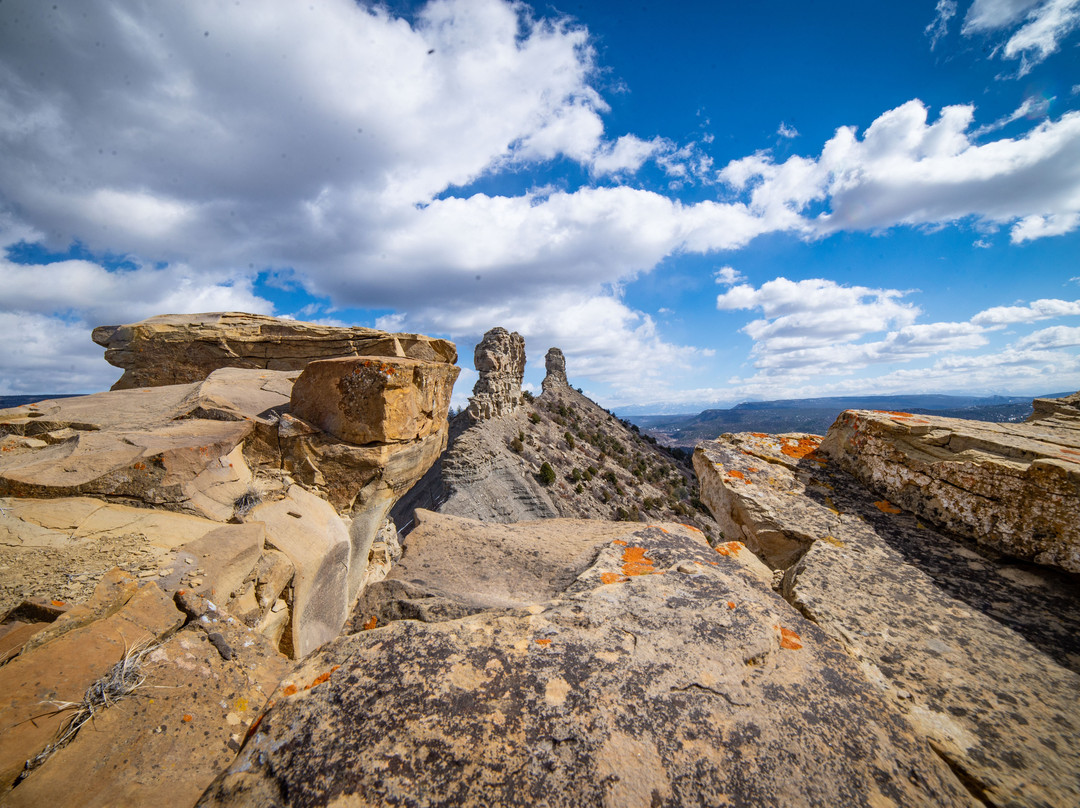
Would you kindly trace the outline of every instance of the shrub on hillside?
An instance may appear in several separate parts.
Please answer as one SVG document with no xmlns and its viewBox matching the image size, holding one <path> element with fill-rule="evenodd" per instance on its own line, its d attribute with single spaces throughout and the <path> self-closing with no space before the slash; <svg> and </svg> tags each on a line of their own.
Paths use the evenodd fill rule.
<svg viewBox="0 0 1080 808">
<path fill-rule="evenodd" d="M 550 485 L 556 480 L 556 474 L 553 468 L 546 460 L 541 466 L 539 472 L 540 482 L 545 485 Z"/>
</svg>

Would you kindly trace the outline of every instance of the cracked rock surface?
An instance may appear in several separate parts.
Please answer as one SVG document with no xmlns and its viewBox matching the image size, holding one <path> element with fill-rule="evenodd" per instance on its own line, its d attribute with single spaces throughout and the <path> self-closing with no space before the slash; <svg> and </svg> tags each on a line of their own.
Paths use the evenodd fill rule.
<svg viewBox="0 0 1080 808">
<path fill-rule="evenodd" d="M 798 610 L 844 646 L 887 700 L 900 708 L 976 799 L 990 805 L 1058 806 L 1080 804 L 1080 754 L 1075 741 L 1080 728 L 1080 588 L 1076 575 L 1004 555 L 985 545 L 931 526 L 928 521 L 869 489 L 821 451 L 818 436 L 740 433 L 698 445 L 694 459 L 705 500 L 728 538 L 742 540 L 771 566 L 783 570 L 783 594 Z M 843 417 L 836 428 L 847 429 Z M 825 444 L 837 443 L 832 433 Z"/>
<path fill-rule="evenodd" d="M 841 646 L 790 608 L 741 562 L 739 548 L 711 549 L 699 532 L 679 526 L 553 521 L 514 526 L 513 551 L 501 557 L 488 534 L 508 526 L 476 526 L 471 541 L 463 518 L 451 524 L 457 559 L 436 543 L 405 549 L 406 582 L 423 589 L 425 567 L 444 601 L 484 610 L 455 619 L 368 621 L 370 628 L 330 643 L 284 679 L 270 708 L 234 763 L 203 796 L 201 806 L 382 804 L 492 806 L 850 805 L 970 805 L 969 795 L 881 692 L 867 681 Z M 531 541 L 545 549 L 544 569 L 572 573 L 537 578 L 521 555 Z M 473 548 L 483 554 L 484 565 L 471 564 Z M 438 533 L 440 516 L 432 513 L 430 528 Z M 493 608 L 493 599 L 514 603 Z"/>
</svg>

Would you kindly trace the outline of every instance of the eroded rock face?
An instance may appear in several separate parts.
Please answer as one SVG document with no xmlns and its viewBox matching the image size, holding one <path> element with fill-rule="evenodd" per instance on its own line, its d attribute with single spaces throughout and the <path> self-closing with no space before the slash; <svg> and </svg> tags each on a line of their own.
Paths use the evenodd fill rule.
<svg viewBox="0 0 1080 808">
<path fill-rule="evenodd" d="M 526 360 L 524 338 L 516 332 L 511 333 L 500 326 L 488 331 L 475 349 L 474 362 L 479 377 L 475 385 L 468 409 L 469 416 L 476 422 L 513 412 L 520 407 L 522 395 L 521 387 Z"/>
<path fill-rule="evenodd" d="M 464 519 L 446 525 L 462 541 L 461 558 L 482 554 L 488 581 L 475 570 L 467 581 L 440 574 L 437 586 L 447 603 L 489 605 L 488 611 L 439 622 L 402 620 L 341 638 L 310 658 L 282 682 L 271 708 L 232 766 L 204 796 L 201 806 L 349 804 L 618 806 L 735 805 L 969 805 L 968 794 L 836 644 L 794 612 L 741 564 L 736 554 L 719 555 L 694 531 L 672 524 L 654 526 L 555 521 L 516 526 L 511 544 L 546 546 L 546 573 L 534 579 L 520 553 L 494 549 L 487 534 L 470 542 Z M 434 542 L 404 551 L 416 553 L 412 578 L 439 567 L 448 554 Z M 427 528 L 436 531 L 438 516 L 429 515 Z M 472 523 L 476 531 L 504 529 Z"/>
<path fill-rule="evenodd" d="M 984 804 L 1036 806 L 1080 804 L 1080 753 L 1074 741 L 1080 726 L 1080 592 L 1075 575 L 1001 556 L 983 546 L 938 529 L 867 488 L 822 452 L 817 436 L 742 433 L 699 444 L 693 460 L 702 485 L 702 494 L 728 539 L 741 540 L 783 574 L 783 594 L 797 609 L 843 645 L 890 702 L 899 707 Z"/>
<path fill-rule="evenodd" d="M 314 361 L 307 366 L 292 388 L 291 414 L 319 427 L 322 431 L 353 444 L 406 442 L 426 437 L 444 429 L 451 393 L 460 369 L 453 365 L 398 358 L 383 358 L 366 356 Z"/>
<path fill-rule="evenodd" d="M 125 373 L 113 386 L 113 390 L 197 382 L 222 367 L 280 370 L 300 370 L 313 360 L 344 356 L 406 357 L 428 362 L 453 364 L 458 356 L 453 343 L 416 334 L 397 334 L 359 327 L 341 328 L 236 312 L 162 315 L 133 324 L 97 327 L 93 333 L 93 340 L 106 348 L 105 358 L 111 364 L 124 369 Z"/>
<path fill-rule="evenodd" d="M 427 470 L 447 445 L 447 408 L 458 369 L 440 358 L 432 361 L 390 356 L 315 361 L 307 372 L 220 368 L 198 383 L 126 390 L 46 402 L 0 411 L 0 563 L 52 556 L 47 564 L 84 557 L 79 540 L 106 536 L 125 550 L 119 564 L 147 549 L 161 561 L 162 585 L 211 595 L 292 655 L 303 655 L 337 635 L 368 573 L 369 552 L 390 508 Z M 177 557 L 178 546 L 211 533 L 218 537 L 215 553 L 199 546 Z M 26 596 L 28 577 L 11 592 L 0 584 L 0 603 Z M 168 554 L 187 568 L 167 564 Z M 251 524 L 222 526 L 231 521 Z"/>
<path fill-rule="evenodd" d="M 980 422 L 903 413 L 847 411 L 838 418 L 822 445 L 821 451 L 880 495 L 934 523 L 1005 553 L 1080 573 L 1080 427 L 1080 420 L 1062 412 L 1074 409 L 1064 399 L 1051 414 L 1043 406 L 1036 421 L 1021 424 Z"/>
<path fill-rule="evenodd" d="M 555 346 L 548 350 L 545 358 L 546 376 L 542 383 L 542 389 L 545 393 L 550 390 L 558 391 L 569 387 L 566 372 L 565 358 L 561 350 Z"/>
</svg>

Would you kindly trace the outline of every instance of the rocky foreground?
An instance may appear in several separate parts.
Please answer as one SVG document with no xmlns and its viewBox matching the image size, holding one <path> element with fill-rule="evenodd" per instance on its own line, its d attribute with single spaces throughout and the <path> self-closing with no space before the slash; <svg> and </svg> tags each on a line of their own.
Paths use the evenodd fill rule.
<svg viewBox="0 0 1080 808">
<path fill-rule="evenodd" d="M 551 505 L 550 517 L 506 524 L 490 456 L 469 457 L 466 439 L 445 455 L 450 389 L 457 374 L 453 345 L 413 335 L 343 333 L 230 314 L 162 318 L 97 332 L 113 359 L 144 386 L 0 411 L 0 589 L 7 615 L 0 624 L 0 805 L 344 806 L 349 805 L 753 806 L 1080 805 L 1080 618 L 1075 514 L 1080 511 L 1080 414 L 1077 397 L 1038 404 L 1031 424 L 991 425 L 894 413 L 845 412 L 826 436 L 738 434 L 700 445 L 693 459 L 712 518 L 689 526 L 670 502 L 637 509 L 638 522 L 563 517 L 558 482 L 573 492 L 573 469 L 608 460 L 614 480 L 592 474 L 609 496 L 661 498 L 667 488 L 644 445 L 623 444 L 629 463 L 616 469 L 611 433 L 573 396 L 559 354 L 549 353 L 544 393 L 533 403 L 521 398 L 517 344 L 493 354 L 466 415 L 475 438 L 512 421 L 501 452 L 525 462 L 505 486 L 516 497 L 530 480 Z M 484 519 L 420 509 L 402 547 L 388 513 L 412 500 L 410 514 L 449 468 L 450 501 Z M 191 346 L 182 381 L 166 374 L 187 339 Z M 542 457 L 558 471 L 547 486 L 532 467 Z M 579 503 L 601 497 L 583 484 Z"/>
</svg>

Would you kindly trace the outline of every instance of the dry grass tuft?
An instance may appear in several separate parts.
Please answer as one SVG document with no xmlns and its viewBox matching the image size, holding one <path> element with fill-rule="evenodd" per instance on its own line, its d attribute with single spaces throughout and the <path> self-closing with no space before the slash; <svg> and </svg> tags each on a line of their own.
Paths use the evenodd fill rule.
<svg viewBox="0 0 1080 808">
<path fill-rule="evenodd" d="M 72 714 L 61 727 L 55 740 L 33 758 L 27 760 L 19 781 L 44 763 L 51 755 L 71 742 L 83 726 L 100 712 L 130 695 L 144 683 L 146 677 L 142 670 L 146 657 L 159 647 L 160 643 L 152 638 L 147 638 L 126 649 L 123 658 L 103 677 L 92 684 L 86 691 L 81 701 L 75 702 L 59 701 L 45 702 L 55 707 L 54 713 L 72 710 Z"/>
</svg>

